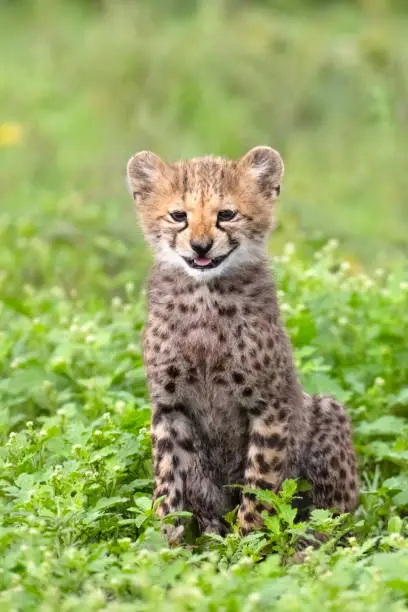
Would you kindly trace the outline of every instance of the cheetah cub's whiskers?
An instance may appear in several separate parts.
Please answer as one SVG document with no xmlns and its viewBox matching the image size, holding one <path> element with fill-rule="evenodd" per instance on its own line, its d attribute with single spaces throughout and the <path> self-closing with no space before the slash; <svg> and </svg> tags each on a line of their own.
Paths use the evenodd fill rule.
<svg viewBox="0 0 408 612">
<path fill-rule="evenodd" d="M 129 187 L 135 201 L 144 233 L 156 256 L 148 291 L 148 317 L 144 340 L 144 357 L 153 409 L 151 426 L 155 476 L 155 498 L 165 497 L 157 509 L 160 516 L 186 509 L 194 514 L 202 531 L 225 533 L 227 527 L 222 517 L 240 503 L 238 518 L 243 534 L 262 525 L 262 509 L 251 492 L 241 496 L 240 489 L 225 486 L 235 484 L 277 491 L 284 479 L 302 477 L 312 481 L 312 502 L 316 507 L 350 511 L 356 506 L 358 484 L 349 421 L 343 406 L 328 396 L 311 397 L 301 391 L 294 365 L 291 347 L 281 322 L 274 282 L 269 271 L 263 244 L 273 224 L 274 202 L 279 194 L 284 165 L 278 152 L 268 147 L 255 147 L 239 160 L 234 161 L 210 156 L 168 164 L 152 153 L 144 151 L 131 158 L 127 168 Z M 183 534 L 183 524 L 169 529 L 169 540 L 178 541 Z"/>
</svg>

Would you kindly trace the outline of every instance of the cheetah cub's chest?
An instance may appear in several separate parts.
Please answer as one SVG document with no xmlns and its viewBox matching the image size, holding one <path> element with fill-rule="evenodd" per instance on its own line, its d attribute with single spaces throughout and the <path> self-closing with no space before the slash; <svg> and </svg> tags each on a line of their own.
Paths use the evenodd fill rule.
<svg viewBox="0 0 408 612">
<path fill-rule="evenodd" d="M 206 285 L 187 282 L 172 288 L 172 278 L 161 281 L 162 292 L 154 291 L 150 293 L 150 312 L 145 341 L 145 358 L 150 381 L 162 380 L 164 395 L 168 395 L 168 400 L 182 402 L 203 418 L 203 428 L 217 431 L 225 429 L 231 432 L 238 423 L 240 429 L 244 424 L 243 415 L 255 410 L 266 401 L 264 379 L 268 376 L 273 379 L 273 364 L 274 330 L 270 308 L 258 308 L 254 305 L 252 296 L 260 289 L 253 286 L 249 279 L 224 286 L 218 282 Z"/>
</svg>

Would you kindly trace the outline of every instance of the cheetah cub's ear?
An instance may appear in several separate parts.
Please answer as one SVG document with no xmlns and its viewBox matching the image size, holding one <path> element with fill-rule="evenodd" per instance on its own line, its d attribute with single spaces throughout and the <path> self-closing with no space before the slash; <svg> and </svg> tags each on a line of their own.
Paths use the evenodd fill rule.
<svg viewBox="0 0 408 612">
<path fill-rule="evenodd" d="M 137 205 L 145 203 L 152 196 L 154 192 L 158 190 L 160 183 L 167 183 L 166 178 L 169 174 L 170 169 L 168 165 L 164 162 L 155 154 L 149 151 L 141 151 L 129 159 L 127 166 L 127 181 L 130 192 Z"/>
<path fill-rule="evenodd" d="M 284 172 L 284 165 L 280 154 L 275 150 L 267 146 L 258 146 L 251 149 L 239 162 L 242 170 L 248 172 L 256 181 L 259 189 L 263 196 L 268 199 L 276 199 L 280 192 L 280 186 Z"/>
</svg>

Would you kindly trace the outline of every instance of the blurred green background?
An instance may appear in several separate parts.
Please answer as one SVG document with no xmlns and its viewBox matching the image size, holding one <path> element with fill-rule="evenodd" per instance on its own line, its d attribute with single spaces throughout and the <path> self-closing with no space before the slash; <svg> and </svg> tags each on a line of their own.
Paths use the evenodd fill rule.
<svg viewBox="0 0 408 612">
<path fill-rule="evenodd" d="M 67 282 L 72 288 L 90 282 L 103 257 L 103 272 L 120 278 L 122 267 L 131 265 L 135 282 L 144 278 L 149 255 L 142 241 L 124 179 L 126 159 L 137 150 L 149 148 L 169 159 L 212 153 L 238 157 L 255 144 L 269 144 L 280 150 L 286 163 L 286 177 L 279 206 L 279 225 L 270 246 L 277 253 L 286 240 L 295 241 L 299 249 L 309 251 L 330 238 L 339 238 L 341 248 L 356 268 L 387 265 L 406 260 L 408 249 L 408 13 L 405 1 L 369 0 L 351 1 L 273 0 L 120 1 L 106 0 L 0 0 L 0 176 L 3 259 L 13 257 L 18 282 Z M 38 259 L 24 257 L 24 239 L 39 240 Z"/>
</svg>

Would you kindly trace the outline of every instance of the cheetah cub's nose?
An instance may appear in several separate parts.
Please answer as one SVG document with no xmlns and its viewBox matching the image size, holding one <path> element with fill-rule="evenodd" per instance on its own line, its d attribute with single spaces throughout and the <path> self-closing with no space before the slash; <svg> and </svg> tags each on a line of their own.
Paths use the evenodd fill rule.
<svg viewBox="0 0 408 612">
<path fill-rule="evenodd" d="M 211 263 L 211 259 L 204 256 L 210 251 L 213 244 L 213 240 L 210 240 L 206 242 L 191 241 L 191 246 L 193 250 L 197 253 L 198 257 L 194 259 L 194 263 L 199 266 L 206 266 Z"/>
</svg>

